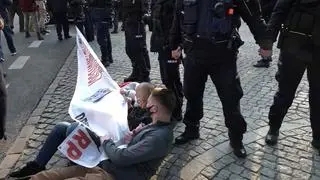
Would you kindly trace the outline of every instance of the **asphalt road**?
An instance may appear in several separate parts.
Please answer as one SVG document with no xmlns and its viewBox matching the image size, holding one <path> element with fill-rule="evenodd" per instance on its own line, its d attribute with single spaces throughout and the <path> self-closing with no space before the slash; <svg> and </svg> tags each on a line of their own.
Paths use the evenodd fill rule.
<svg viewBox="0 0 320 180">
<path fill-rule="evenodd" d="M 57 38 L 54 26 L 50 26 L 51 33 L 43 37 L 46 39 L 41 42 L 37 41 L 36 33 L 31 33 L 32 37 L 27 39 L 24 37 L 24 33 L 17 32 L 18 28 L 17 19 L 15 22 L 16 25 L 14 39 L 18 54 L 12 57 L 8 49 L 5 39 L 2 32 L 1 38 L 2 47 L 4 52 L 6 61 L 4 65 L 7 76 L 6 81 L 8 93 L 8 103 L 7 126 L 6 124 L 8 140 L 6 142 L 0 141 L 0 160 L 1 162 L 11 144 L 16 138 L 19 132 L 38 103 L 40 99 L 55 78 L 57 74 L 75 45 L 75 36 L 73 35 L 73 38 L 59 42 Z M 71 28 L 71 35 L 74 34 L 74 28 Z"/>
</svg>

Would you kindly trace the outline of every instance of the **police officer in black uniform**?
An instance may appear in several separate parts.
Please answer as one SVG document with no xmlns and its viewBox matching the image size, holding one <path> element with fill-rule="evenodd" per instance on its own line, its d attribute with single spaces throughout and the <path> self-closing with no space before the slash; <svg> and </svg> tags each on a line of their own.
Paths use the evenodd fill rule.
<svg viewBox="0 0 320 180">
<path fill-rule="evenodd" d="M 150 61 L 146 43 L 146 37 L 145 24 L 143 20 L 144 15 L 147 14 L 148 2 L 144 0 L 122 0 L 121 3 L 124 17 L 123 17 L 125 32 L 126 52 L 131 61 L 132 65 L 132 72 L 130 76 L 124 79 L 125 82 L 131 81 L 144 82 L 150 82 Z"/>
<path fill-rule="evenodd" d="M 162 82 L 166 87 L 174 92 L 176 96 L 176 100 L 177 105 L 173 113 L 173 117 L 178 121 L 182 120 L 182 111 L 183 97 L 182 84 L 180 79 L 180 75 L 179 68 L 181 61 L 181 56 L 176 59 L 172 57 L 171 53 L 171 49 L 169 45 L 169 33 L 172 23 L 175 11 L 175 0 L 153 0 L 156 1 L 152 3 L 151 11 L 152 17 L 153 26 L 151 38 L 151 51 L 159 53 L 158 58 L 160 69 L 160 73 Z"/>
<path fill-rule="evenodd" d="M 236 64 L 238 49 L 241 44 L 237 30 L 240 15 L 249 26 L 253 33 L 256 41 L 263 49 L 272 49 L 272 42 L 268 40 L 268 35 L 266 32 L 266 25 L 264 21 L 261 17 L 260 6 L 258 0 L 241 0 L 237 1 L 225 0 L 184 0 L 184 5 L 183 30 L 185 34 L 184 41 L 184 50 L 187 56 L 184 63 L 184 94 L 187 100 L 187 105 L 184 120 L 186 126 L 185 130 L 180 136 L 176 138 L 176 144 L 184 144 L 191 140 L 199 138 L 199 130 L 200 120 L 203 116 L 203 94 L 208 75 L 210 75 L 211 79 L 215 85 L 222 104 L 227 128 L 231 146 L 234 150 L 234 154 L 238 157 L 246 157 L 246 151 L 242 143 L 243 135 L 246 131 L 246 123 L 240 111 L 240 100 L 243 95 L 239 77 L 237 71 L 237 64 Z M 173 36 L 172 39 L 180 39 Z"/>
<path fill-rule="evenodd" d="M 311 126 L 313 138 L 312 145 L 316 148 L 320 149 L 320 85 L 319 81 L 320 73 L 320 17 L 320 0 L 278 0 L 270 20 L 268 26 L 273 35 L 273 38 L 276 39 L 278 32 L 281 31 L 277 47 L 281 48 L 278 66 L 278 71 L 276 75 L 276 79 L 278 82 L 278 90 L 275 95 L 273 104 L 270 109 L 269 116 L 269 123 L 270 129 L 266 137 L 266 143 L 270 145 L 276 144 L 283 119 L 285 116 L 294 99 L 296 90 L 306 70 L 309 83 L 309 94 L 310 116 Z"/>
<path fill-rule="evenodd" d="M 274 7 L 277 1 L 278 0 L 262 0 L 260 1 L 262 12 L 262 16 L 265 21 L 268 22 L 272 13 Z M 272 56 L 268 56 L 266 57 L 262 57 L 262 59 L 258 61 L 257 62 L 257 63 L 253 65 L 254 67 L 261 68 L 266 68 L 270 67 L 270 63 L 272 62 Z"/>
<path fill-rule="evenodd" d="M 97 40 L 100 47 L 101 53 L 101 60 L 105 67 L 108 67 L 112 62 L 113 64 L 112 51 L 111 42 L 109 29 L 108 27 L 110 26 L 112 19 L 111 21 L 112 4 L 112 0 L 89 0 L 90 15 L 91 15 L 92 20 L 95 25 L 95 28 L 97 32 Z"/>
</svg>

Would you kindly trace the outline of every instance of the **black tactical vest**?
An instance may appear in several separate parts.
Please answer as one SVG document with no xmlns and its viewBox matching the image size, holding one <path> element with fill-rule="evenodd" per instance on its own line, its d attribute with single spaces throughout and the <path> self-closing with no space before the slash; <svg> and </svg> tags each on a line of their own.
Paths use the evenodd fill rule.
<svg viewBox="0 0 320 180">
<path fill-rule="evenodd" d="M 194 36 L 202 38 L 208 38 L 210 39 L 216 37 L 229 37 L 233 28 L 234 28 L 233 23 L 233 13 L 234 9 L 232 0 L 184 0 L 184 20 L 183 24 L 185 32 L 190 36 Z"/>
</svg>

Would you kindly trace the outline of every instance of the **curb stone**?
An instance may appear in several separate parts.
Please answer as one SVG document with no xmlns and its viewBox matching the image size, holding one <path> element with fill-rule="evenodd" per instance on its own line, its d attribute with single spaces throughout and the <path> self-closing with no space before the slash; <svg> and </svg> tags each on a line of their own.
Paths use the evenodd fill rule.
<svg viewBox="0 0 320 180">
<path fill-rule="evenodd" d="M 65 75 L 69 66 L 74 59 L 74 55 L 76 50 L 76 45 L 70 52 L 68 56 L 66 61 L 58 73 L 56 77 L 47 90 L 41 99 L 37 106 L 33 111 L 22 130 L 21 130 L 20 134 L 15 141 L 8 151 L 6 152 L 6 156 L 0 165 L 0 180 L 5 179 L 8 175 L 10 172 L 12 167 L 14 167 L 21 155 L 30 137 L 33 133 L 40 118 L 40 116 L 44 111 L 48 104 L 52 96 L 51 94 L 53 93 L 58 86 L 60 81 Z"/>
</svg>

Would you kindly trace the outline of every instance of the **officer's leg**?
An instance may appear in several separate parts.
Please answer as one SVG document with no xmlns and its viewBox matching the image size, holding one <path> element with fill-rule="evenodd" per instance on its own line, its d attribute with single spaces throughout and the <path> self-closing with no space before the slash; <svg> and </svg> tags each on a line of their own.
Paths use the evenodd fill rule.
<svg viewBox="0 0 320 180">
<path fill-rule="evenodd" d="M 14 8 L 16 8 L 16 11 L 19 17 L 19 26 L 20 32 L 24 32 L 25 31 L 24 26 L 24 15 L 20 7 L 18 6 Z"/>
<path fill-rule="evenodd" d="M 283 119 L 292 103 L 295 95 L 296 90 L 303 76 L 306 66 L 306 64 L 300 60 L 295 58 L 294 56 L 282 51 L 281 51 L 278 64 L 278 71 L 276 75 L 276 79 L 278 82 L 278 90 L 274 97 L 274 101 L 270 109 L 269 116 L 269 123 L 270 129 L 266 138 L 266 143 L 270 145 L 276 145 L 279 132 Z"/>
<path fill-rule="evenodd" d="M 308 65 L 307 70 L 308 79 L 309 83 L 309 98 L 310 112 L 310 116 L 311 126 L 313 134 L 313 139 L 312 144 L 315 148 L 320 149 L 320 85 L 319 81 L 320 73 L 319 68 L 320 70 L 320 53 L 318 53 L 314 59 L 314 61 Z"/>
<path fill-rule="evenodd" d="M 135 49 L 136 45 L 134 40 L 135 38 L 135 33 L 133 33 L 133 28 L 129 25 L 127 25 L 127 27 L 125 31 L 125 47 L 126 53 L 128 56 L 131 62 L 132 66 L 132 72 L 128 77 L 124 79 L 124 82 L 134 81 L 138 81 L 139 72 L 139 68 L 137 64 L 136 60 L 134 56 L 135 55 L 135 51 L 137 51 L 137 49 Z"/>
<path fill-rule="evenodd" d="M 241 86 L 239 77 L 237 72 L 236 57 L 236 53 L 232 54 L 231 55 L 229 51 L 230 56 L 224 58 L 225 62 L 215 65 L 217 66 L 210 71 L 210 76 L 217 89 L 217 92 L 222 104 L 225 120 L 225 124 L 228 129 L 228 133 L 230 141 L 230 144 L 234 150 L 234 154 L 238 157 L 242 157 L 242 158 L 246 156 L 246 152 L 242 143 L 243 135 L 246 131 L 246 123 L 240 111 L 240 100 L 243 95 L 243 91 Z M 219 52 L 225 54 L 229 52 Z"/>
<path fill-rule="evenodd" d="M 54 13 L 54 16 L 56 24 L 56 29 L 57 35 L 59 40 L 62 40 L 62 24 L 61 20 L 62 22 L 61 18 L 62 20 L 60 13 Z"/>
<path fill-rule="evenodd" d="M 67 39 L 71 38 L 70 34 L 69 33 L 69 25 L 68 21 L 67 12 L 66 12 L 62 14 L 62 23 L 64 34 L 65 39 Z"/>
<path fill-rule="evenodd" d="M 199 132 L 200 120 L 203 116 L 203 95 L 205 87 L 205 84 L 207 80 L 207 73 L 204 68 L 201 64 L 197 63 L 197 59 L 192 56 L 192 53 L 188 53 L 187 57 L 185 61 L 184 72 L 184 93 L 187 100 L 187 105 L 186 110 L 183 121 L 186 126 L 185 131 L 180 136 L 175 139 L 175 144 L 184 144 L 191 140 L 199 138 Z"/>
<path fill-rule="evenodd" d="M 102 62 L 106 67 L 110 65 L 109 63 L 108 56 L 107 41 L 106 32 L 108 29 L 107 23 L 105 22 L 99 21 L 101 22 L 96 23 L 97 35 L 97 40 L 100 47 L 101 53 L 101 60 Z"/>
<path fill-rule="evenodd" d="M 150 74 L 151 65 L 150 64 L 150 60 L 147 48 L 146 39 L 146 34 L 145 27 L 144 23 L 139 22 L 138 27 L 138 32 L 136 38 L 136 39 L 138 42 L 139 47 L 139 51 L 136 53 L 137 63 L 139 67 L 139 75 L 140 73 L 139 81 L 144 82 L 149 82 L 150 80 L 149 76 Z"/>
<path fill-rule="evenodd" d="M 107 52 L 108 52 L 107 54 L 109 63 L 113 63 L 112 49 L 112 45 L 110 35 L 110 33 L 108 29 L 106 32 L 107 47 Z"/>
<path fill-rule="evenodd" d="M 178 121 L 182 120 L 182 113 L 183 95 L 182 84 L 180 80 L 180 75 L 179 68 L 180 62 L 175 60 L 171 57 L 171 51 L 168 47 L 164 50 L 159 52 L 159 56 L 158 58 L 160 67 L 160 71 L 162 82 L 167 88 L 172 90 L 174 92 L 177 99 L 176 103 L 176 107 L 174 111 L 173 112 L 173 117 Z"/>
<path fill-rule="evenodd" d="M 85 28 L 85 34 L 88 41 L 89 42 L 93 41 L 94 39 L 94 31 L 92 19 L 90 12 L 90 10 L 86 9 L 85 12 L 85 20 L 84 24 Z"/>
</svg>

